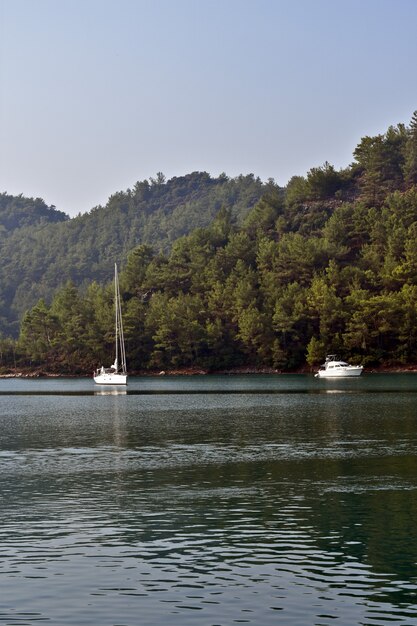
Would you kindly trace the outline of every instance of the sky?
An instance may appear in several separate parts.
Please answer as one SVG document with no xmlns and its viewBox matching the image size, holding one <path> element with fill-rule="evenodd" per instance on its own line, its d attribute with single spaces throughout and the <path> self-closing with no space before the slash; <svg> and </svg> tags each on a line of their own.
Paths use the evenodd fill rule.
<svg viewBox="0 0 417 626">
<path fill-rule="evenodd" d="M 0 0 L 0 192 L 39 198 L 72 216 L 106 203 L 110 195 L 163 172 L 167 178 L 204 170 L 215 177 L 224 172 L 230 177 L 252 173 L 265 181 L 271 178 L 284 186 L 293 175 L 303 175 L 327 161 L 337 169 L 347 167 L 353 160 L 353 151 L 363 136 L 384 133 L 390 125 L 408 124 L 417 105 L 417 0 Z"/>
</svg>

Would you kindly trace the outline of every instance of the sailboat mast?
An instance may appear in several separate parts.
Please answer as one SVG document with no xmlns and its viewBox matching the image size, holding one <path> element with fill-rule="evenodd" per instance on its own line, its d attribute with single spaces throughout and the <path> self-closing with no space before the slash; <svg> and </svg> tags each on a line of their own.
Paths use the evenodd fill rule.
<svg viewBox="0 0 417 626">
<path fill-rule="evenodd" d="M 119 364 L 118 361 L 119 339 L 118 335 L 119 331 L 119 319 L 118 321 L 119 313 L 119 305 L 118 282 L 117 265 L 115 262 L 115 362 L 117 370 L 118 371 Z"/>
<path fill-rule="evenodd" d="M 103 366 L 94 372 L 94 382 L 98 384 L 115 385 L 127 385 L 127 372 L 122 319 L 122 311 L 120 295 L 120 290 L 117 266 L 115 262 L 114 267 L 114 301 L 115 323 L 115 360 L 113 364 L 109 369 Z M 120 365 L 119 363 L 120 356 Z"/>
<path fill-rule="evenodd" d="M 117 268 L 117 264 L 115 264 L 115 287 L 116 329 L 115 335 L 116 339 L 116 357 L 117 371 L 121 370 L 124 375 L 126 372 L 126 357 L 124 339 L 120 293 L 120 289 Z M 120 355 L 120 364 L 119 361 L 119 353 Z"/>
</svg>

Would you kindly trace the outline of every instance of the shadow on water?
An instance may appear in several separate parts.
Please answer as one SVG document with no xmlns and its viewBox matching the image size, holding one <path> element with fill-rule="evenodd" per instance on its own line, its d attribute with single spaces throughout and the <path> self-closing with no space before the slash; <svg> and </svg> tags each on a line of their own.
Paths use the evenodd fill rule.
<svg viewBox="0 0 417 626">
<path fill-rule="evenodd" d="M 357 378 L 318 379 L 311 375 L 259 375 L 233 376 L 219 375 L 197 376 L 131 377 L 127 387 L 94 385 L 92 379 L 67 379 L 63 378 L 27 379 L 0 379 L 0 396 L 15 395 L 60 395 L 64 396 L 115 395 L 189 395 L 204 394 L 209 395 L 218 394 L 225 395 L 254 394 L 269 395 L 292 394 L 334 394 L 399 393 L 412 394 L 417 393 L 417 374 L 368 374 Z"/>
<path fill-rule="evenodd" d="M 161 395 L 223 395 L 227 396 L 232 395 L 298 395 L 302 394 L 315 395 L 348 394 L 397 394 L 400 390 L 396 389 L 388 389 L 383 391 L 376 389 L 306 389 L 302 390 L 292 389 L 248 389 L 244 391 L 240 389 L 231 389 L 227 390 L 217 389 L 197 389 L 193 390 L 183 389 L 107 389 L 96 389 L 86 390 L 82 389 L 72 390 L 10 390 L 6 391 L 0 390 L 0 396 L 95 396 L 106 395 L 121 396 L 125 395 L 136 396 Z M 415 389 L 401 390 L 402 394 L 417 394 L 417 388 Z"/>
</svg>

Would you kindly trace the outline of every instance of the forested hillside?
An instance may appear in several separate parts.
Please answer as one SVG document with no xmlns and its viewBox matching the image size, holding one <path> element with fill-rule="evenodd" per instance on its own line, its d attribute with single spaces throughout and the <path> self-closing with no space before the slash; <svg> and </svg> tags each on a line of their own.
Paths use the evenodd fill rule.
<svg viewBox="0 0 417 626">
<path fill-rule="evenodd" d="M 0 242 L 13 231 L 26 226 L 34 227 L 50 223 L 62 222 L 69 219 L 64 213 L 56 210 L 55 207 L 48 207 L 42 199 L 29 199 L 22 196 L 12 196 L 5 193 L 0 193 Z"/>
<path fill-rule="evenodd" d="M 266 185 L 252 175 L 229 179 L 225 174 L 213 179 L 206 173 L 197 172 L 167 181 L 161 173 L 149 181 L 137 182 L 133 188 L 112 195 L 105 207 L 97 207 L 87 214 L 70 219 L 62 213 L 46 206 L 42 200 L 0 195 L 0 332 L 4 335 L 17 334 L 19 317 L 41 297 L 50 302 L 54 290 L 70 279 L 76 286 L 84 286 L 94 280 L 105 283 L 112 274 L 114 259 L 124 263 L 129 252 L 140 243 L 151 244 L 155 250 L 168 251 L 175 240 L 195 228 L 208 225 L 222 206 L 229 207 L 236 218 L 240 221 L 260 198 Z"/>
<path fill-rule="evenodd" d="M 167 254 L 143 244 L 131 250 L 120 277 L 129 366 L 131 371 L 196 366 L 211 370 L 246 365 L 287 370 L 322 361 L 327 352 L 338 352 L 348 359 L 370 366 L 417 363 L 417 111 L 408 126 L 400 124 L 375 137 L 364 137 L 356 148 L 352 165 L 339 172 L 327 163 L 289 181 L 285 194 L 271 182 L 264 189 L 264 195 L 238 224 L 231 209 L 221 208 L 212 222 L 176 240 Z M 50 305 L 41 300 L 24 317 L 18 342 L 2 341 L 2 366 L 22 365 L 41 366 L 52 372 L 89 372 L 96 364 L 107 363 L 112 353 L 113 301 L 111 284 L 103 287 L 94 282 L 81 292 L 70 281 L 56 292 Z"/>
</svg>

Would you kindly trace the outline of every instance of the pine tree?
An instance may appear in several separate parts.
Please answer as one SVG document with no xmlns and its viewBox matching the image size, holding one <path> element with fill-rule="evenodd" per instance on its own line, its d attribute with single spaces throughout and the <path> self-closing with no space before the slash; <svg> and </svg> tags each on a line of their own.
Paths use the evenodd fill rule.
<svg viewBox="0 0 417 626">
<path fill-rule="evenodd" d="M 404 169 L 404 173 L 406 184 L 409 186 L 417 184 L 417 109 L 413 114 L 409 128 L 409 135 L 406 147 L 406 155 Z"/>
</svg>

